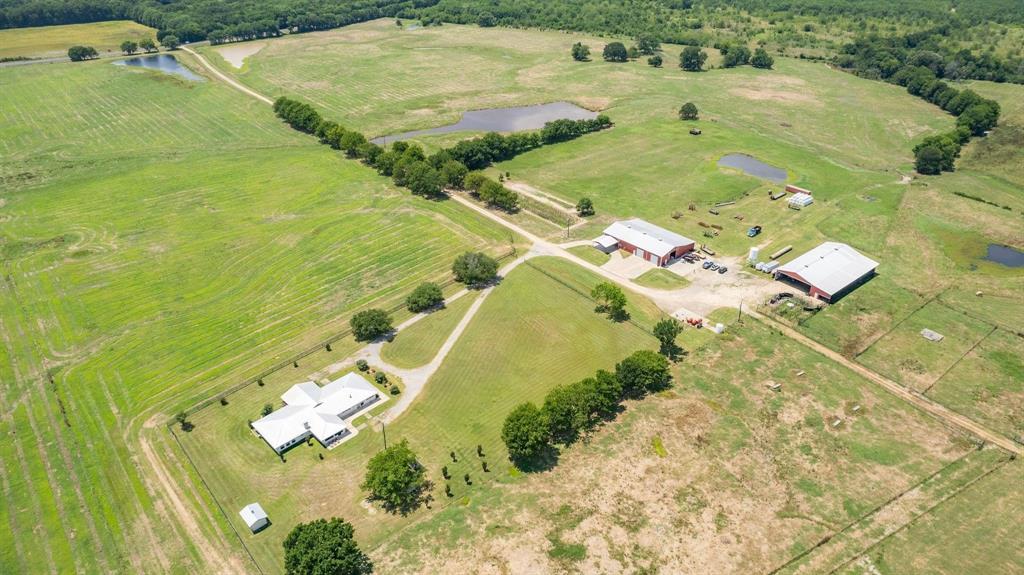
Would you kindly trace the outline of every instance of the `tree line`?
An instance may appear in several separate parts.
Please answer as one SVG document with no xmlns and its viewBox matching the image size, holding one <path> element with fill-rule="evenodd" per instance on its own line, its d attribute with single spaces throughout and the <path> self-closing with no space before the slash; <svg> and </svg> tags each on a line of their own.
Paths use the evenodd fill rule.
<svg viewBox="0 0 1024 575">
<path fill-rule="evenodd" d="M 878 79 L 905 87 L 908 93 L 921 98 L 939 107 L 957 117 L 956 126 L 953 130 L 942 134 L 927 137 L 913 148 L 916 170 L 922 174 L 932 175 L 954 170 L 954 165 L 962 147 L 971 137 L 982 136 L 997 125 L 1001 111 L 1000 106 L 996 101 L 982 97 L 970 89 L 958 90 L 942 79 L 946 69 L 941 56 L 934 52 L 924 50 L 907 53 L 903 62 L 894 59 L 880 68 L 873 69 Z M 871 61 L 881 62 L 880 56 L 875 55 Z"/>
<path fill-rule="evenodd" d="M 294 129 L 317 137 L 320 142 L 376 169 L 380 174 L 391 178 L 396 185 L 407 188 L 415 195 L 436 199 L 443 197 L 445 188 L 467 190 L 490 206 L 510 211 L 518 210 L 519 196 L 478 171 L 496 162 L 509 159 L 523 152 L 548 144 L 560 142 L 612 126 L 611 120 L 603 114 L 591 120 L 556 120 L 548 123 L 538 132 L 515 133 L 507 135 L 490 132 L 479 138 L 461 141 L 451 147 L 427 156 L 421 146 L 400 141 L 384 147 L 371 142 L 361 133 L 325 119 L 309 104 L 282 96 L 273 103 L 274 113 Z"/>
<path fill-rule="evenodd" d="M 570 445 L 605 421 L 613 419 L 620 410 L 622 401 L 628 398 L 641 398 L 645 395 L 666 389 L 671 385 L 672 378 L 666 357 L 650 350 L 639 350 L 617 364 L 614 373 L 600 369 L 592 376 L 573 383 L 556 386 L 546 396 L 540 407 L 531 402 L 520 403 L 508 415 L 503 424 L 501 435 L 513 463 L 522 470 L 549 468 L 556 454 L 554 444 Z"/>
</svg>

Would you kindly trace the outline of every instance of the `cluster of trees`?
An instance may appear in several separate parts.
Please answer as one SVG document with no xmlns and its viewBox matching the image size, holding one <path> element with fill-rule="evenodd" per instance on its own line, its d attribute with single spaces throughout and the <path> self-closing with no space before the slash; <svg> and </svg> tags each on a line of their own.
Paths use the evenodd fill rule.
<svg viewBox="0 0 1024 575">
<path fill-rule="evenodd" d="M 628 318 L 628 314 L 625 309 L 627 301 L 625 294 L 620 287 L 610 282 L 600 282 L 591 290 L 591 297 L 596 301 L 595 311 L 607 314 L 609 318 L 615 321 L 623 321 Z"/>
<path fill-rule="evenodd" d="M 67 53 L 70 60 L 75 62 L 98 58 L 99 56 L 97 51 L 92 46 L 85 46 L 77 45 L 69 48 Z"/>
<path fill-rule="evenodd" d="M 209 32 L 207 38 L 211 44 L 215 45 L 229 42 L 250 40 L 262 38 L 279 37 L 282 33 L 277 21 L 273 20 L 262 20 L 254 22 L 243 22 Z"/>
<path fill-rule="evenodd" d="M 966 48 L 954 51 L 942 45 L 942 39 L 951 31 L 947 25 L 902 36 L 882 36 L 875 34 L 865 35 L 842 47 L 841 53 L 835 57 L 836 65 L 864 77 L 875 79 L 888 80 L 905 67 L 927 67 L 939 78 L 954 80 L 974 79 L 1001 82 L 1024 83 L 1024 61 L 998 57 L 991 52 L 983 52 L 979 57 Z"/>
<path fill-rule="evenodd" d="M 444 306 L 444 298 L 442 290 L 440 286 L 431 282 L 425 282 L 416 287 L 406 299 L 406 306 L 409 311 L 415 313 L 420 313 L 429 310 L 439 308 Z"/>
<path fill-rule="evenodd" d="M 939 78 L 931 67 L 923 65 L 907 65 L 895 72 L 887 81 L 906 87 L 908 92 L 938 106 L 958 118 L 955 129 L 946 133 L 926 138 L 914 147 L 915 167 L 920 174 L 936 175 L 943 171 L 953 171 L 955 160 L 959 155 L 961 147 L 973 136 L 982 136 L 997 125 L 1001 111 L 998 102 L 982 97 L 970 89 L 958 90 Z"/>
<path fill-rule="evenodd" d="M 687 46 L 681 51 L 679 59 L 679 67 L 686 71 L 701 71 L 708 55 L 698 46 Z"/>
<path fill-rule="evenodd" d="M 157 51 L 157 46 L 153 39 L 145 38 L 137 42 L 127 39 L 120 44 L 120 50 L 126 55 L 131 55 L 136 53 L 140 48 L 147 53 L 152 53 Z"/>
<path fill-rule="evenodd" d="M 541 407 L 529 402 L 518 405 L 507 415 L 502 428 L 502 438 L 514 464 L 521 469 L 532 469 L 544 466 L 554 452 L 554 443 L 568 446 L 597 427 L 602 421 L 614 418 L 625 398 L 637 398 L 668 388 L 672 379 L 667 358 L 652 351 L 640 350 L 618 363 L 614 373 L 603 370 L 597 371 L 594 376 L 574 383 L 557 386 L 548 393 Z"/>
<path fill-rule="evenodd" d="M 452 159 L 457 160 L 471 170 L 480 170 L 494 163 L 510 159 L 520 154 L 544 145 L 570 140 L 591 132 L 598 131 L 612 126 L 611 118 L 602 114 L 591 120 L 556 120 L 548 123 L 538 132 L 525 132 L 502 135 L 494 132 L 488 133 L 480 138 L 461 141 L 446 151 Z"/>
<path fill-rule="evenodd" d="M 748 47 L 743 45 L 738 46 L 726 44 L 717 46 L 723 57 L 723 67 L 730 68 L 749 64 L 755 68 L 770 69 L 774 66 L 774 58 L 768 54 L 766 50 L 762 48 L 756 48 L 752 54 Z"/>
<path fill-rule="evenodd" d="M 505 187 L 500 183 L 489 178 L 481 172 L 471 172 L 464 178 L 464 187 L 489 206 L 498 208 L 510 212 L 516 211 L 519 207 L 519 195 Z"/>
</svg>

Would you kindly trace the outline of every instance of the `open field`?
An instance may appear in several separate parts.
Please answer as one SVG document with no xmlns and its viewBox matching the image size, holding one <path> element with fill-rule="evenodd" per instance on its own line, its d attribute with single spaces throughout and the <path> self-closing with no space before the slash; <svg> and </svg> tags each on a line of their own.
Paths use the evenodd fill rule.
<svg viewBox="0 0 1024 575">
<path fill-rule="evenodd" d="M 0 29 L 0 58 L 25 57 L 34 58 L 66 56 L 68 48 L 75 45 L 91 46 L 103 55 L 120 54 L 120 44 L 126 40 L 138 41 L 145 38 L 156 39 L 156 30 L 132 21 L 123 20 L 31 28 Z"/>
<path fill-rule="evenodd" d="M 540 401 L 551 386 L 583 378 L 599 367 L 607 368 L 636 349 L 655 346 L 654 338 L 630 323 L 615 324 L 592 310 L 593 302 L 567 286 L 596 284 L 594 276 L 558 260 L 540 259 L 515 269 L 485 302 L 449 356 L 408 412 L 386 429 L 389 440 L 408 439 L 435 481 L 433 506 L 437 512 L 452 503 L 444 496 L 440 468 L 445 464 L 456 479 L 469 471 L 475 480 L 471 488 L 456 480 L 451 483 L 457 499 L 490 491 L 492 483 L 513 480 L 500 436 L 500 424 L 511 407 L 524 400 Z M 436 511 L 420 510 L 406 520 L 362 505 L 364 494 L 359 488 L 367 459 L 380 448 L 382 437 L 373 425 L 318 460 L 322 448 L 301 446 L 287 453 L 283 465 L 261 439 L 248 432 L 246 418 L 254 418 L 262 404 L 275 401 L 287 387 L 323 367 L 311 364 L 298 371 L 288 367 L 266 381 L 265 387 L 252 386 L 233 396 L 228 407 L 212 406 L 194 416 L 196 428 L 181 439 L 219 499 L 231 510 L 257 498 L 279 526 L 245 539 L 264 571 L 277 572 L 280 568 L 281 541 L 295 522 L 322 516 L 339 515 L 354 523 L 361 540 L 372 548 L 409 523 L 434 515 Z M 648 303 L 629 307 L 634 320 L 651 325 L 655 312 Z M 482 444 L 491 472 L 482 474 L 474 448 Z M 462 463 L 452 463 L 447 454 L 454 449 Z M 335 486 L 327 497 L 322 485 Z"/>
<path fill-rule="evenodd" d="M 399 533 L 376 552 L 381 572 L 452 572 L 471 569 L 526 572 L 616 572 L 658 568 L 658 572 L 767 572 L 944 468 L 957 485 L 980 475 L 1006 457 L 993 450 L 962 460 L 974 448 L 935 422 L 828 361 L 750 320 L 693 352 L 678 368 L 674 390 L 627 405 L 625 413 L 586 442 L 565 451 L 555 470 L 497 484 L 494 490 L 474 494 L 464 505 L 453 505 Z M 922 507 L 949 492 L 947 488 L 926 491 L 913 501 Z M 860 552 L 860 539 L 843 548 L 843 554 Z M 897 529 L 896 515 L 874 526 Z M 766 381 L 783 382 L 782 392 L 768 391 Z M 836 428 L 830 424 L 836 415 L 844 421 Z M 807 375 L 793 378 L 799 368 Z"/>
<path fill-rule="evenodd" d="M 892 536 L 839 572 L 843 575 L 922 573 L 957 573 L 980 572 L 979 565 L 985 574 L 1008 575 L 1019 573 L 1024 561 L 1020 545 L 1005 543 L 1016 538 L 1019 542 L 1019 518 L 1024 511 L 1024 495 L 1020 488 L 1020 479 L 1024 470 L 1019 460 L 1002 466 L 957 497 L 943 502 L 906 529 Z"/>
<path fill-rule="evenodd" d="M 473 291 L 439 310 L 432 311 L 429 316 L 399 334 L 381 350 L 381 357 L 389 363 L 401 368 L 413 368 L 428 363 L 440 349 L 448 334 L 453 330 L 477 296 L 477 292 Z"/>
<path fill-rule="evenodd" d="M 660 289 L 681 289 L 689 285 L 689 281 L 668 270 L 661 268 L 656 268 L 643 273 L 632 281 L 640 285 Z"/>
<path fill-rule="evenodd" d="M 161 424 L 175 412 L 341 330 L 354 308 L 397 301 L 421 280 L 446 278 L 453 254 L 472 248 L 506 249 L 507 233 L 452 202 L 425 202 L 393 187 L 387 180 L 283 127 L 268 109 L 215 82 L 188 84 L 152 73 L 96 63 L 29 66 L 0 70 L 4 184 L 0 190 L 0 251 L 4 278 L 0 292 L 0 431 L 8 439 L 0 453 L 0 520 L 9 534 L 0 540 L 0 572 L 207 572 L 210 564 L 241 572 L 241 550 L 205 494 Z"/>
<path fill-rule="evenodd" d="M 382 446 L 384 431 L 374 417 L 359 417 L 360 434 L 332 451 L 300 444 L 281 460 L 245 425 L 290 384 L 344 373 L 359 345 L 349 337 L 321 346 L 358 308 L 398 306 L 415 284 L 447 278 L 453 256 L 470 248 L 504 254 L 517 237 L 456 201 L 426 201 L 276 121 L 269 107 L 212 78 L 196 83 L 103 62 L 0 68 L 0 434 L 7 438 L 0 453 L 0 572 L 167 573 L 252 572 L 251 554 L 266 573 L 281 572 L 281 541 L 296 522 L 337 515 L 355 523 L 357 538 L 383 572 L 764 572 L 782 566 L 785 572 L 965 572 L 988 556 L 1007 574 L 1024 568 L 1011 526 L 1021 504 L 1020 464 L 965 437 L 859 376 L 751 318 L 735 325 L 735 308 L 711 313 L 728 331 L 686 329 L 673 390 L 628 404 L 618 419 L 562 453 L 554 470 L 524 475 L 511 467 L 498 434 L 509 408 L 658 343 L 648 332 L 663 313 L 640 295 L 630 294 L 630 322 L 614 323 L 596 312 L 587 294 L 599 278 L 564 260 L 542 257 L 524 262 L 496 287 L 420 396 L 386 430 L 388 441 L 408 438 L 435 481 L 430 507 L 399 518 L 364 504 L 359 486 L 366 460 Z M 1021 86 L 979 85 L 1006 104 L 1008 118 L 991 139 L 969 145 L 957 173 L 907 181 L 912 140 L 951 127 L 953 118 L 892 86 L 853 77 L 814 63 L 780 58 L 773 72 L 744 68 L 685 75 L 673 66 L 678 47 L 667 47 L 666 69 L 570 61 L 568 34 L 459 26 L 403 30 L 384 20 L 328 32 L 271 39 L 237 71 L 211 48 L 201 49 L 220 69 L 269 96 L 287 94 L 314 102 L 329 118 L 374 135 L 450 122 L 466 109 L 565 99 L 611 114 L 616 128 L 531 152 L 493 168 L 573 204 L 581 194 L 594 198 L 599 215 L 564 239 L 592 238 L 611 219 L 639 215 L 707 243 L 723 256 L 795 246 L 789 258 L 827 238 L 849 243 L 882 263 L 879 276 L 824 311 L 798 319 L 801 332 L 1004 434 L 1022 434 L 1022 349 L 1024 272 L 980 260 L 989 241 L 1020 246 L 1024 200 L 1011 127 L 1021 125 Z M 409 367 L 430 359 L 476 293 L 417 323 L 385 347 L 384 359 Z M 765 198 L 777 186 L 714 165 L 728 152 L 745 152 L 787 170 L 790 181 L 815 189 L 816 204 L 798 212 Z M 264 504 L 274 525 L 255 536 L 245 531 L 236 510 L 253 500 Z M 564 227 L 523 210 L 507 219 L 545 238 L 562 238 Z M 674 112 L 688 98 L 701 107 L 703 136 L 690 137 Z M 228 396 L 216 396 L 300 351 L 321 349 Z M 164 426 L 173 414 L 206 399 L 189 434 Z M 948 337 L 936 348 L 917 334 L 923 326 Z M 448 464 L 455 498 L 446 498 L 439 467 Z M 585 246 L 572 251 L 597 264 L 605 258 Z M 722 226 L 719 236 L 704 238 L 702 222 Z M 450 135 L 422 140 L 429 148 L 458 139 Z M 707 208 L 724 199 L 736 201 L 712 216 Z M 766 232 L 751 240 L 744 231 L 756 223 Z M 998 205 L 954 195 L 965 189 Z M 480 469 L 479 444 L 491 471 Z"/>
</svg>

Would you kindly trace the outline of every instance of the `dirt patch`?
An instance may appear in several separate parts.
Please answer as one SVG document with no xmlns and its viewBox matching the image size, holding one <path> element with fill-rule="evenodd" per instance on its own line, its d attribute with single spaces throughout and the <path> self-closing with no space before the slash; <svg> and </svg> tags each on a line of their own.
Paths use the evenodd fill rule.
<svg viewBox="0 0 1024 575">
<path fill-rule="evenodd" d="M 734 88 L 729 90 L 730 94 L 754 101 L 768 101 L 779 102 L 789 104 L 810 104 L 818 107 L 822 106 L 822 102 L 810 93 L 773 89 L 766 87 L 759 87 L 757 88 Z"/>
<path fill-rule="evenodd" d="M 574 100 L 578 105 L 592 111 L 601 111 L 606 109 L 611 103 L 611 98 L 599 97 L 581 97 Z"/>
<path fill-rule="evenodd" d="M 256 54 L 266 46 L 261 42 L 246 42 L 229 45 L 219 48 L 216 50 L 221 57 L 235 68 L 239 69 L 243 67 L 246 58 Z"/>
</svg>

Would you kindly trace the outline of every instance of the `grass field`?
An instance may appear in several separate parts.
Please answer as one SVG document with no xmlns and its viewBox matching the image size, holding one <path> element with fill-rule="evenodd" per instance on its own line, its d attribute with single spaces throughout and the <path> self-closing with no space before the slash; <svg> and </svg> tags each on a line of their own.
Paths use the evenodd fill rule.
<svg viewBox="0 0 1024 575">
<path fill-rule="evenodd" d="M 860 378 L 751 319 L 715 337 L 707 330 L 685 330 L 674 390 L 629 405 L 617 421 L 563 453 L 555 470 L 526 476 L 510 468 L 499 437 L 501 421 L 512 405 L 612 365 L 636 348 L 657 346 L 648 330 L 663 313 L 639 296 L 630 297 L 630 322 L 612 323 L 592 310 L 593 275 L 564 261 L 539 257 L 517 268 L 494 291 L 420 397 L 387 431 L 388 439 L 408 438 L 435 480 L 432 507 L 398 518 L 361 504 L 361 470 L 384 439 L 373 418 L 360 418 L 361 434 L 333 451 L 299 445 L 281 461 L 245 424 L 297 380 L 343 373 L 359 345 L 348 337 L 216 403 L 221 392 L 344 329 L 354 309 L 398 304 L 417 283 L 446 278 L 454 255 L 470 248 L 503 254 L 516 237 L 455 202 L 416 199 L 370 170 L 283 126 L 266 106 L 214 80 L 195 82 L 101 62 L 0 67 L 0 435 L 0 527 L 0 573 L 193 573 L 250 571 L 246 549 L 269 574 L 281 570 L 281 541 L 295 522 L 338 514 L 351 521 L 381 572 L 570 571 L 759 572 L 783 564 L 850 524 L 859 530 L 807 556 L 830 569 L 862 555 L 889 574 L 912 570 L 962 572 L 988 554 L 1008 573 L 1024 564 L 1009 525 L 1021 503 L 1015 462 L 942 502 L 944 495 L 991 470 L 999 458 Z M 204 47 L 213 63 L 269 96 L 285 94 L 310 100 L 330 118 L 375 135 L 448 123 L 466 109 L 567 100 L 609 113 L 614 129 L 523 155 L 496 168 L 571 203 L 584 194 L 596 200 L 599 217 L 574 232 L 584 238 L 615 217 L 642 216 L 694 238 L 713 222 L 723 231 L 707 243 L 725 255 L 794 245 L 793 256 L 825 238 L 846 241 L 882 263 L 878 277 L 798 326 L 806 334 L 1003 433 L 1021 433 L 1021 372 L 1024 272 L 978 260 L 989 241 L 1019 246 L 1024 199 L 1012 126 L 1022 126 L 1022 87 L 975 83 L 1008 111 L 996 134 L 967 148 L 957 173 L 905 182 L 913 139 L 951 127 L 953 119 L 895 87 L 845 75 L 818 64 L 781 58 L 771 72 L 743 68 L 686 75 L 674 68 L 572 62 L 567 53 L 575 35 L 459 26 L 404 30 L 387 20 L 270 41 L 238 71 Z M 817 203 L 797 213 L 765 198 L 773 185 L 715 166 L 718 156 L 741 151 L 788 170 L 790 181 L 815 189 Z M 466 297 L 398 336 L 385 357 L 410 366 L 432 355 L 472 298 Z M 237 509 L 256 499 L 269 511 L 273 526 L 239 545 Z M 191 417 L 196 429 L 173 436 L 164 425 L 174 413 L 209 397 L 214 403 Z M 698 103 L 704 135 L 692 138 L 674 112 L 687 99 Z M 524 211 L 510 219 L 536 233 L 557 238 L 564 228 Z M 439 471 L 446 463 L 455 477 L 471 472 L 472 487 L 455 480 L 449 501 Z M 940 352 L 916 333 L 927 326 L 948 336 Z M 24 43 L 44 46 L 53 29 L 42 29 Z M 933 509 L 905 530 L 908 511 Z M 714 217 L 706 209 L 721 200 L 736 200 Z M 482 445 L 491 472 L 481 471 L 476 445 Z M 753 223 L 766 229 L 755 241 L 744 235 Z M 723 310 L 711 318 L 728 323 L 736 310 Z M 998 205 L 954 195 L 964 189 Z M 572 250 L 599 264 L 595 249 Z"/>
<path fill-rule="evenodd" d="M 157 30 L 131 21 L 115 21 L 27 28 L 20 28 L 0 30 L 0 58 L 24 57 L 33 58 L 66 56 L 68 48 L 75 45 L 91 46 L 103 55 L 120 54 L 120 44 L 126 40 L 138 41 L 145 38 L 156 39 Z"/>
<path fill-rule="evenodd" d="M 393 341 L 382 347 L 381 356 L 387 362 L 401 368 L 414 368 L 425 364 L 432 360 L 445 341 L 448 335 L 459 322 L 476 298 L 477 292 L 470 292 L 444 308 L 431 312 L 429 316 L 398 334 Z"/>
<path fill-rule="evenodd" d="M 370 426 L 319 461 L 320 447 L 300 447 L 287 453 L 284 465 L 264 443 L 247 430 L 246 418 L 254 418 L 262 404 L 275 401 L 285 388 L 323 367 L 313 364 L 297 371 L 289 368 L 267 380 L 264 387 L 252 386 L 232 397 L 230 405 L 210 407 L 194 417 L 196 428 L 182 440 L 220 500 L 231 510 L 257 498 L 278 526 L 245 539 L 265 572 L 280 571 L 281 540 L 295 521 L 339 514 L 355 524 L 362 542 L 372 548 L 409 523 L 431 516 L 451 503 L 444 495 L 440 469 L 445 464 L 457 479 L 468 471 L 474 478 L 474 487 L 452 481 L 456 499 L 490 491 L 493 484 L 513 480 L 499 433 L 502 420 L 514 405 L 525 400 L 540 401 L 550 387 L 585 377 L 598 367 L 611 368 L 617 360 L 642 347 L 654 347 L 655 339 L 631 323 L 615 324 L 593 310 L 593 302 L 573 289 L 598 282 L 592 275 L 561 261 L 540 259 L 515 269 L 485 302 L 450 355 L 405 416 L 387 428 L 388 440 L 408 439 L 435 481 L 433 510 L 422 510 L 405 519 L 360 505 L 364 494 L 359 488 L 367 458 L 380 448 L 382 436 Z M 650 305 L 636 302 L 628 308 L 635 321 L 651 325 L 655 312 Z M 484 475 L 474 450 L 482 444 L 491 471 Z M 458 452 L 461 463 L 453 463 L 447 456 L 450 451 Z M 327 497 L 322 487 L 325 482 L 335 487 Z M 502 350 L 500 363 L 494 359 L 495 350 Z M 439 338 L 447 335 L 437 325 Z"/>
<path fill-rule="evenodd" d="M 689 285 L 689 281 L 672 272 L 662 268 L 656 268 L 643 273 L 633 280 L 637 284 L 658 289 L 681 289 Z"/>
<path fill-rule="evenodd" d="M 0 248 L 4 279 L 0 294 L 1 431 L 9 439 L 0 452 L 0 523 L 12 534 L 0 540 L 0 572 L 202 572 L 218 556 L 238 559 L 240 550 L 202 490 L 192 489 L 176 501 L 154 467 L 162 456 L 175 472 L 174 483 L 196 479 L 160 424 L 174 412 L 344 328 L 347 316 L 359 306 L 396 302 L 421 280 L 446 278 L 454 254 L 473 247 L 502 250 L 508 234 L 452 202 L 428 202 L 412 198 L 366 168 L 282 127 L 269 110 L 214 82 L 189 84 L 155 74 L 95 62 L 0 69 L 3 142 Z M 189 507 L 197 520 L 187 525 L 176 512 Z"/>
</svg>

